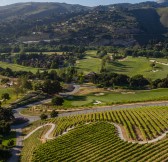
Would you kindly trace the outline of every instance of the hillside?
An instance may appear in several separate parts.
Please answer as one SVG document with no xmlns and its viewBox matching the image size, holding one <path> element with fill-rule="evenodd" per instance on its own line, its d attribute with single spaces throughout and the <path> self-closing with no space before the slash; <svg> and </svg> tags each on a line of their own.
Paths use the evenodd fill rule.
<svg viewBox="0 0 168 162">
<path fill-rule="evenodd" d="M 62 3 L 41 3 L 32 2 L 28 3 L 19 3 L 2 7 L 0 7 L 0 21 L 18 19 L 18 18 L 22 19 L 27 18 L 37 19 L 49 16 L 56 14 L 61 14 L 77 12 L 84 11 L 89 9 L 89 7 L 82 6 L 78 5 L 74 5 Z"/>
<path fill-rule="evenodd" d="M 168 20 L 166 5 L 160 4 L 153 2 L 144 2 L 146 3 L 134 4 L 120 4 L 104 6 L 99 6 L 92 8 L 79 5 L 73 5 L 62 3 L 21 3 L 0 7 L 0 43 L 25 42 L 36 41 L 40 41 L 44 40 L 49 41 L 53 40 L 55 44 L 82 45 L 89 45 L 93 46 L 106 45 L 112 45 L 129 46 L 137 44 L 146 44 L 150 40 L 159 39 L 164 39 L 167 32 Z"/>
</svg>

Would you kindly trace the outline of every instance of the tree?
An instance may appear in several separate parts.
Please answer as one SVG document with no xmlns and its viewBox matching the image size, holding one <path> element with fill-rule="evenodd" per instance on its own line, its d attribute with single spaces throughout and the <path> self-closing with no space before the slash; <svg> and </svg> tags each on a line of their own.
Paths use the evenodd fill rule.
<svg viewBox="0 0 168 162">
<path fill-rule="evenodd" d="M 13 147 L 14 145 L 14 140 L 9 140 L 7 144 L 9 147 Z"/>
<path fill-rule="evenodd" d="M 13 120 L 14 118 L 13 114 L 12 109 L 6 108 L 2 108 L 1 106 L 0 111 L 0 122 L 2 120 L 8 122 L 9 120 L 9 122 Z"/>
<path fill-rule="evenodd" d="M 53 80 L 58 80 L 59 78 L 56 71 L 54 70 L 53 70 L 48 74 L 50 75 L 50 79 Z"/>
<path fill-rule="evenodd" d="M 53 118 L 58 117 L 58 112 L 54 110 L 53 110 L 50 115 L 52 119 Z"/>
<path fill-rule="evenodd" d="M 82 71 L 78 76 L 78 80 L 81 85 L 84 81 L 84 75 Z"/>
<path fill-rule="evenodd" d="M 27 90 L 32 90 L 32 84 L 30 81 L 29 82 L 27 77 L 23 77 L 22 80 L 22 86 L 21 86 L 24 91 L 24 89 Z"/>
<path fill-rule="evenodd" d="M 20 84 L 17 84 L 13 86 L 13 91 L 16 95 L 18 99 L 19 94 L 23 92 L 22 91 L 19 85 Z"/>
<path fill-rule="evenodd" d="M 133 76 L 130 80 L 130 86 L 135 87 L 141 88 L 149 84 L 149 82 L 145 77 L 144 79 L 143 75 L 135 75 L 137 76 Z"/>
<path fill-rule="evenodd" d="M 49 117 L 47 115 L 43 113 L 43 114 L 40 115 L 40 119 L 43 120 L 47 119 Z"/>
<path fill-rule="evenodd" d="M 162 80 L 161 79 L 157 79 L 153 81 L 152 84 L 152 88 L 158 88 L 160 84 L 161 82 L 162 84 Z"/>
<path fill-rule="evenodd" d="M 126 75 L 122 74 L 119 74 L 115 77 L 115 81 L 116 85 L 125 85 L 129 84 L 128 79 L 129 81 L 129 77 Z"/>
<path fill-rule="evenodd" d="M 2 99 L 4 99 L 5 103 L 7 102 L 5 101 L 10 99 L 10 97 L 8 93 L 3 93 L 1 96 Z"/>
<path fill-rule="evenodd" d="M 63 105 L 64 101 L 63 97 L 59 96 L 55 96 L 52 100 L 52 104 L 58 106 L 59 106 Z"/>
<path fill-rule="evenodd" d="M 19 77 L 17 81 L 17 84 L 14 84 L 13 89 L 14 87 L 13 91 L 16 95 L 18 99 L 19 94 L 24 92 L 23 83 L 25 81 L 22 81 L 27 79 L 20 77 Z"/>
<path fill-rule="evenodd" d="M 10 123 L 3 120 L 0 120 L 0 134 L 1 134 L 5 135 L 10 133 L 11 129 Z"/>
<path fill-rule="evenodd" d="M 55 94 L 61 92 L 62 88 L 59 81 L 55 81 L 47 80 L 42 84 L 42 91 L 48 94 Z"/>
</svg>

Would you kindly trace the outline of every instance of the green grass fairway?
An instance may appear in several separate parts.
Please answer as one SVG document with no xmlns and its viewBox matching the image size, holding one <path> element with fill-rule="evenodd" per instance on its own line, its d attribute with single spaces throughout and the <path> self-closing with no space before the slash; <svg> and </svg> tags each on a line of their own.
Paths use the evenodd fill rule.
<svg viewBox="0 0 168 162">
<path fill-rule="evenodd" d="M 156 64 L 155 71 L 152 71 L 151 62 L 150 60 L 156 60 L 161 62 L 166 63 L 168 62 L 167 59 L 155 59 L 151 58 L 147 59 L 148 58 L 142 57 L 135 58 L 128 56 L 125 60 L 121 61 L 112 62 L 106 65 L 106 68 L 110 71 L 115 73 L 119 73 L 128 75 L 129 76 L 133 76 L 139 74 L 143 75 L 147 78 L 149 78 L 153 80 L 156 79 L 160 78 L 164 78 L 167 76 L 168 72 L 168 66 L 159 64 Z M 82 71 L 84 71 L 84 73 L 88 73 L 93 71 L 99 73 L 101 68 L 101 59 L 97 58 L 96 53 L 96 51 L 88 51 L 86 52 L 87 56 L 83 59 L 78 61 L 77 63 L 77 67 Z"/>
<path fill-rule="evenodd" d="M 87 56 L 83 59 L 78 61 L 77 64 L 77 68 L 84 72 L 84 73 L 88 73 L 93 71 L 94 72 L 100 73 L 98 72 L 100 72 L 101 64 L 101 59 L 97 58 L 96 55 L 96 51 L 88 51 L 86 52 Z"/>
<path fill-rule="evenodd" d="M 168 98 L 168 89 L 158 89 L 154 90 L 147 90 L 141 91 L 123 92 L 112 92 L 106 93 L 102 96 L 96 96 L 95 94 L 91 94 L 86 96 L 75 96 L 71 99 L 66 100 L 64 104 L 65 107 L 71 107 L 90 106 L 94 106 L 93 102 L 94 103 L 96 100 L 101 102 L 103 103 L 99 105 L 106 105 L 128 103 L 135 102 L 152 101 L 163 100 L 167 100 Z"/>
<path fill-rule="evenodd" d="M 133 76 L 139 74 L 143 75 L 147 78 L 149 78 L 153 80 L 155 79 L 162 78 L 166 77 L 168 73 L 168 66 L 159 64 L 156 64 L 155 72 L 152 71 L 152 67 L 150 66 L 151 64 L 150 60 L 155 60 L 153 59 L 148 59 L 144 57 L 135 58 L 131 57 L 127 57 L 124 61 L 109 63 L 111 64 L 107 65 L 107 69 L 111 70 L 113 72 L 125 74 L 129 76 Z M 166 59 L 162 59 L 162 61 L 167 61 Z"/>
<path fill-rule="evenodd" d="M 13 70 L 14 71 L 29 71 L 27 72 L 31 71 L 32 73 L 36 73 L 38 69 L 39 68 L 28 67 L 15 64 L 13 64 L 2 62 L 0 60 L 0 67 L 5 68 L 9 68 Z"/>
</svg>

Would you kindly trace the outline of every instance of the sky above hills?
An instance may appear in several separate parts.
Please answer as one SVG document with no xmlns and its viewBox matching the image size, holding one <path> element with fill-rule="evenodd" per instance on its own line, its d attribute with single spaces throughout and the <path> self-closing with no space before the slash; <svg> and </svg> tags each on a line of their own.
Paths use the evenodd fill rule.
<svg viewBox="0 0 168 162">
<path fill-rule="evenodd" d="M 63 2 L 71 4 L 79 4 L 89 6 L 104 5 L 112 4 L 117 3 L 137 3 L 145 1 L 146 0 L 0 0 L 0 6 L 2 6 L 15 3 L 22 2 L 33 2 L 31 1 L 36 2 Z M 153 0 L 147 0 L 150 1 L 155 1 Z"/>
</svg>

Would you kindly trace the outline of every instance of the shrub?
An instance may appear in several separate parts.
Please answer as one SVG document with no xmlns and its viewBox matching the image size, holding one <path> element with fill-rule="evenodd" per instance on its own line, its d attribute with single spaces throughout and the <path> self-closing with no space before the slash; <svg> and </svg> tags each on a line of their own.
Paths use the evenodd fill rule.
<svg viewBox="0 0 168 162">
<path fill-rule="evenodd" d="M 54 110 L 53 110 L 50 115 L 52 119 L 53 118 L 58 117 L 58 112 Z"/>
<path fill-rule="evenodd" d="M 44 120 L 48 118 L 49 117 L 45 114 L 41 114 L 40 116 L 41 120 Z"/>
<path fill-rule="evenodd" d="M 63 105 L 64 101 L 63 97 L 59 96 L 57 96 L 52 99 L 52 104 L 55 105 L 59 106 Z"/>
</svg>

